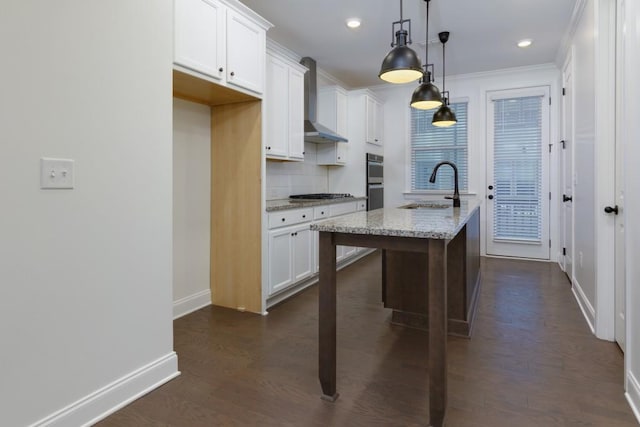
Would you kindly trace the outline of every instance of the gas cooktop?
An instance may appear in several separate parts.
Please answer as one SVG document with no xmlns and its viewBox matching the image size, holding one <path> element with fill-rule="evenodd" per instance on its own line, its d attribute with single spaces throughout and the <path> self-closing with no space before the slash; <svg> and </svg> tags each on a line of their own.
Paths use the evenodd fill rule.
<svg viewBox="0 0 640 427">
<path fill-rule="evenodd" d="M 289 198 L 294 200 L 312 200 L 333 199 L 347 198 L 354 197 L 350 194 L 346 193 L 316 193 L 314 194 L 306 194 L 290 195 Z"/>
</svg>

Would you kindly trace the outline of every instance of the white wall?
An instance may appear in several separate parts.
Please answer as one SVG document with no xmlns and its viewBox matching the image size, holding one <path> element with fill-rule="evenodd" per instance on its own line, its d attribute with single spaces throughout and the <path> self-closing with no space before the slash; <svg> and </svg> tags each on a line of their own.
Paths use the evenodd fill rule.
<svg viewBox="0 0 640 427">
<path fill-rule="evenodd" d="M 210 282 L 210 207 L 211 181 L 211 112 L 210 107 L 174 98 L 173 105 L 173 287 L 174 317 L 179 317 L 211 303 Z"/>
<path fill-rule="evenodd" d="M 625 148 L 625 216 L 629 219 L 626 223 L 626 260 L 627 304 L 626 351 L 625 355 L 626 385 L 627 396 L 640 422 L 640 273 L 640 226 L 637 220 L 640 216 L 640 159 L 640 129 L 637 122 L 640 112 L 640 85 L 637 78 L 637 71 L 640 67 L 640 5 L 637 1 L 627 0 L 624 2 L 626 11 L 625 26 L 625 61 L 623 65 L 623 92 L 627 95 L 623 99 L 623 123 L 622 136 Z"/>
<path fill-rule="evenodd" d="M 447 78 L 447 89 L 451 91 L 452 101 L 468 100 L 469 188 L 469 197 L 486 198 L 486 188 L 485 166 L 486 158 L 486 95 L 488 91 L 538 86 L 549 86 L 552 99 L 551 112 L 551 140 L 554 144 L 552 148 L 550 181 L 552 192 L 557 186 L 557 163 L 559 156 L 558 132 L 560 96 L 559 84 L 561 76 L 559 70 L 552 64 L 541 66 L 506 70 Z M 406 204 L 407 200 L 418 198 L 422 199 L 433 198 L 441 199 L 447 192 L 440 194 L 404 194 L 410 191 L 409 177 L 410 171 L 410 109 L 409 104 L 415 85 L 387 85 L 376 87 L 374 92 L 385 102 L 384 145 L 385 167 L 385 206 L 391 207 Z M 554 260 L 559 242 L 557 230 L 558 224 L 557 217 L 558 197 L 553 197 L 551 205 L 551 227 L 552 245 L 551 255 Z M 483 221 L 482 228 L 483 234 L 485 229 Z"/>
<path fill-rule="evenodd" d="M 317 165 L 317 151 L 316 144 L 305 142 L 305 158 L 303 162 L 290 162 L 272 161 L 268 160 L 266 163 L 266 200 L 286 199 L 292 194 L 301 194 L 329 192 L 328 179 L 328 170 L 326 166 L 321 166 Z"/>
<path fill-rule="evenodd" d="M 171 307 L 172 255 L 172 166 L 171 115 L 172 1 L 162 0 L 151 3 L 120 0 L 106 2 L 25 0 L 5 3 L 0 14 L 0 49 L 4 57 L 0 82 L 0 195 L 3 207 L 0 224 L 0 365 L 3 369 L 0 385 L 0 425 L 21 426 L 40 421 L 49 425 L 81 425 L 177 374 L 177 360 L 173 352 Z M 42 155 L 75 159 L 75 188 L 71 190 L 40 190 L 39 185 L 39 160 Z"/>
</svg>

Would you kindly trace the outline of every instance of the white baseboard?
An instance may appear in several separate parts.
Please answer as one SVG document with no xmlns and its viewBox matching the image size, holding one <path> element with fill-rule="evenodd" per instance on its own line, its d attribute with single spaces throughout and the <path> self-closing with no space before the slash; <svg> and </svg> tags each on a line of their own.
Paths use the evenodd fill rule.
<svg viewBox="0 0 640 427">
<path fill-rule="evenodd" d="M 173 306 L 173 316 L 174 320 L 206 306 L 211 305 L 211 292 L 209 288 L 205 290 L 197 293 L 174 301 Z"/>
<path fill-rule="evenodd" d="M 70 405 L 35 423 L 30 427 L 37 427 L 90 426 L 94 424 L 163 384 L 178 376 L 180 373 L 177 369 L 177 356 L 174 351 L 165 356 L 131 373 L 92 393 Z"/>
<path fill-rule="evenodd" d="M 577 280 L 574 278 L 572 281 L 572 291 L 585 318 L 592 333 L 595 334 L 595 310 L 594 308 L 587 298 Z"/>
<path fill-rule="evenodd" d="M 633 374 L 632 372 L 627 372 L 627 384 L 625 396 L 635 415 L 640 424 L 640 384 Z"/>
</svg>

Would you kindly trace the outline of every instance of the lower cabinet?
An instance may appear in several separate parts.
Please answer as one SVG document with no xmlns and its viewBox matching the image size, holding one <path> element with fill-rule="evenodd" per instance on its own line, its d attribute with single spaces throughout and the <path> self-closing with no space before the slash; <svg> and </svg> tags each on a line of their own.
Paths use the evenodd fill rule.
<svg viewBox="0 0 640 427">
<path fill-rule="evenodd" d="M 269 257 L 268 279 L 269 285 L 269 294 L 273 294 L 287 287 L 292 284 L 314 274 L 313 257 L 313 236 L 308 223 L 303 225 L 281 228 L 269 231 L 268 245 Z"/>
<path fill-rule="evenodd" d="M 268 282 L 268 295 L 272 296 L 319 272 L 319 232 L 310 230 L 311 223 L 361 210 L 360 206 L 366 206 L 366 202 L 359 201 L 320 206 L 313 208 L 286 210 L 268 214 L 268 266 L 267 270 Z M 340 262 L 358 254 L 363 248 L 344 246 L 336 246 L 336 261 Z"/>
</svg>

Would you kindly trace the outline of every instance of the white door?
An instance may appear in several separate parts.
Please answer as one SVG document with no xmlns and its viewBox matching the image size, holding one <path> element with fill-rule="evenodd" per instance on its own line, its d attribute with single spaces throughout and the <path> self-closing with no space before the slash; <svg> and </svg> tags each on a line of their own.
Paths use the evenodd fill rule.
<svg viewBox="0 0 640 427">
<path fill-rule="evenodd" d="M 548 260 L 550 251 L 549 226 L 549 87 L 539 87 L 516 90 L 494 91 L 488 93 L 487 102 L 487 186 L 487 228 L 486 251 L 488 255 L 541 259 Z"/>
<path fill-rule="evenodd" d="M 570 55 L 563 68 L 563 129 L 562 152 L 562 171 L 561 175 L 562 189 L 562 226 L 563 230 L 562 235 L 563 256 L 561 258 L 561 263 L 564 271 L 573 284 L 573 182 L 573 143 L 574 139 L 573 120 L 573 81 L 572 56 Z"/>
<path fill-rule="evenodd" d="M 622 125 L 630 118 L 625 115 L 627 102 L 625 98 L 628 94 L 621 89 L 625 78 L 636 78 L 636 76 L 625 76 L 624 66 L 616 66 L 616 110 L 622 113 L 616 115 L 616 126 L 615 201 L 618 211 L 615 221 L 615 339 L 621 349 L 625 352 L 626 342 L 625 338 L 626 330 L 626 277 L 625 270 L 626 266 L 625 235 L 624 196 L 624 147 L 625 139 L 622 130 Z M 625 14 L 625 0 L 618 0 L 617 9 L 617 30 L 616 61 L 618 65 L 624 64 L 625 58 L 625 36 L 623 32 L 623 18 Z"/>
</svg>

